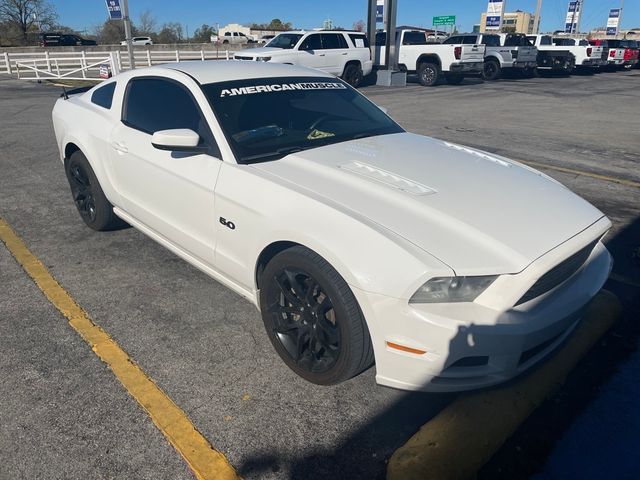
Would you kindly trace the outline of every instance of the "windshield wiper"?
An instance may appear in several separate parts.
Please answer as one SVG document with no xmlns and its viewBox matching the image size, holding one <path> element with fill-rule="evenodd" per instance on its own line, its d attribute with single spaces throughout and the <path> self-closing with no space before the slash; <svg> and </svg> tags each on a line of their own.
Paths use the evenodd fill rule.
<svg viewBox="0 0 640 480">
<path fill-rule="evenodd" d="M 306 148 L 298 146 L 292 147 L 287 147 L 279 149 L 273 152 L 268 153 L 242 157 L 242 160 L 247 163 L 253 163 L 263 161 L 280 159 L 290 154 L 310 149 L 311 147 Z"/>
</svg>

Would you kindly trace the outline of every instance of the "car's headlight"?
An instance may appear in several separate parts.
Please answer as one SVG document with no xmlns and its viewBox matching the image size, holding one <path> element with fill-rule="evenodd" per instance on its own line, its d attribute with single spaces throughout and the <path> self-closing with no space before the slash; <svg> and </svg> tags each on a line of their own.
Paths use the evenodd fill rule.
<svg viewBox="0 0 640 480">
<path fill-rule="evenodd" d="M 267 62 L 271 60 L 271 57 L 259 57 L 255 60 L 260 61 Z"/>
<path fill-rule="evenodd" d="M 444 277 L 436 277 L 429 280 L 418 289 L 410 299 L 408 303 L 439 303 L 462 302 L 472 302 L 476 298 L 494 282 L 498 275 L 493 276 Z"/>
</svg>

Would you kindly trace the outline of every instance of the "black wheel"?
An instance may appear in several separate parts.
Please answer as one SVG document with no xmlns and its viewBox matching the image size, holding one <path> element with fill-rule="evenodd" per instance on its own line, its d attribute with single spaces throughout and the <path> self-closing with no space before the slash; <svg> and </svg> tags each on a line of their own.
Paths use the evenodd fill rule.
<svg viewBox="0 0 640 480">
<path fill-rule="evenodd" d="M 499 64 L 496 60 L 490 59 L 484 61 L 483 79 L 490 81 L 496 80 L 500 77 L 501 73 L 501 68 Z"/>
<path fill-rule="evenodd" d="M 352 63 L 346 66 L 342 76 L 343 80 L 356 89 L 362 81 L 363 77 L 363 72 L 360 66 Z"/>
<path fill-rule="evenodd" d="M 304 247 L 296 246 L 279 253 L 266 266 L 260 278 L 260 302 L 263 321 L 270 340 L 283 361 L 298 375 L 315 384 L 328 385 L 339 383 L 353 377 L 373 364 L 373 351 L 366 323 L 355 298 L 347 283 L 331 265 L 316 253 Z"/>
<path fill-rule="evenodd" d="M 126 226 L 126 223 L 119 219 L 113 212 L 113 207 L 106 197 L 87 159 L 81 151 L 75 151 L 65 163 L 65 170 L 74 202 L 81 217 L 87 226 L 97 231 L 112 230 Z"/>
<path fill-rule="evenodd" d="M 538 69 L 535 67 L 528 67 L 524 69 L 523 70 L 523 76 L 526 78 L 536 78 L 540 76 L 539 73 Z"/>
<path fill-rule="evenodd" d="M 446 76 L 447 83 L 451 84 L 452 85 L 458 85 L 464 80 L 464 76 L 460 74 L 450 74 Z"/>
<path fill-rule="evenodd" d="M 420 84 L 424 86 L 435 86 L 439 80 L 440 74 L 440 70 L 437 64 L 431 63 L 421 63 L 418 68 L 418 79 Z"/>
</svg>

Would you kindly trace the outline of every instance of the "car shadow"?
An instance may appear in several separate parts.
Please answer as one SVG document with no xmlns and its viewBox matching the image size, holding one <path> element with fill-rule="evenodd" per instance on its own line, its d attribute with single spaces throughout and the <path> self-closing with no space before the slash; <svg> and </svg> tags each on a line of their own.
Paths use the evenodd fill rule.
<svg viewBox="0 0 640 480">
<path fill-rule="evenodd" d="M 608 241 L 607 245 L 615 260 L 614 275 L 605 286 L 619 297 L 623 305 L 623 317 L 615 326 L 581 362 L 558 393 L 546 401 L 533 414 L 478 473 L 476 479 L 504 479 L 525 478 L 541 469 L 554 444 L 579 413 L 598 392 L 598 388 L 635 349 L 640 332 L 638 317 L 640 304 L 640 218 Z M 301 445 L 299 455 L 286 458 L 278 448 L 278 439 L 273 439 L 273 450 L 248 456 L 238 466 L 238 473 L 244 478 L 260 478 L 264 476 L 283 478 L 312 480 L 341 479 L 385 479 L 387 461 L 395 450 L 401 446 L 421 427 L 459 395 L 452 394 L 405 392 L 396 402 L 350 433 L 330 449 L 321 448 L 311 449 Z M 470 339 L 489 333 L 496 327 L 472 325 L 460 329 L 450 342 L 451 358 L 455 358 L 461 348 L 468 356 L 474 349 L 481 349 L 482 344 L 470 344 Z M 528 375 L 542 364 L 542 362 L 522 375 Z M 623 283 L 615 278 L 626 278 Z"/>
</svg>

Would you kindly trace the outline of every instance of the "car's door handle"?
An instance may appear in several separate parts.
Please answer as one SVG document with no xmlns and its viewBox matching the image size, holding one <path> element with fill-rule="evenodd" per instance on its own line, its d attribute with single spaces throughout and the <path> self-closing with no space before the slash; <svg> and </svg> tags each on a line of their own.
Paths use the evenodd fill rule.
<svg viewBox="0 0 640 480">
<path fill-rule="evenodd" d="M 324 54 L 320 54 L 317 56 L 323 57 L 326 55 Z"/>
<path fill-rule="evenodd" d="M 113 149 L 121 153 L 126 153 L 128 152 L 128 148 L 123 144 L 119 142 L 113 141 L 111 144 Z"/>
<path fill-rule="evenodd" d="M 349 52 L 346 52 L 342 53 L 342 55 L 347 55 L 348 53 Z"/>
</svg>

